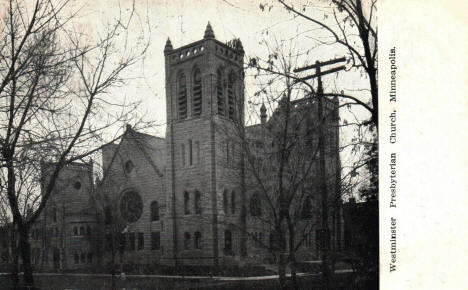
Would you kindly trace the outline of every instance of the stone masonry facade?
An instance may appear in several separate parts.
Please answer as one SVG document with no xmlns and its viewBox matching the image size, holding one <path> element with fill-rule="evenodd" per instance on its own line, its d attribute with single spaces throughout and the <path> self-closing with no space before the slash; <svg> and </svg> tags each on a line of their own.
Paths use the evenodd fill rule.
<svg viewBox="0 0 468 290">
<path fill-rule="evenodd" d="M 270 240 L 271 227 L 266 222 L 255 218 L 251 211 L 255 210 L 255 204 L 251 205 L 255 190 L 247 188 L 252 178 L 245 169 L 248 165 L 240 147 L 239 134 L 247 134 L 252 141 L 265 145 L 269 141 L 267 126 L 275 120 L 274 115 L 267 122 L 263 106 L 261 124 L 244 127 L 244 73 L 243 68 L 244 50 L 239 39 L 224 43 L 217 41 L 209 22 L 202 40 L 174 49 L 169 38 L 164 49 L 165 61 L 167 129 L 165 139 L 141 133 L 128 126 L 119 143 L 105 146 L 102 152 L 102 178 L 93 180 L 93 164 L 73 164 L 63 170 L 60 183 L 37 224 L 32 231 L 33 264 L 42 269 L 81 269 L 122 262 L 138 264 L 191 265 L 208 265 L 213 266 L 238 264 L 248 261 L 260 263 L 271 261 L 271 255 L 258 244 Z M 331 190 L 335 191 L 339 177 L 338 130 L 331 132 L 334 141 L 329 144 L 330 152 L 328 159 Z M 302 256 L 308 259 L 318 259 L 317 247 L 308 240 L 301 249 Z M 328 110 L 333 111 L 338 105 L 334 102 Z M 334 228 L 339 222 L 330 225 Z"/>
</svg>

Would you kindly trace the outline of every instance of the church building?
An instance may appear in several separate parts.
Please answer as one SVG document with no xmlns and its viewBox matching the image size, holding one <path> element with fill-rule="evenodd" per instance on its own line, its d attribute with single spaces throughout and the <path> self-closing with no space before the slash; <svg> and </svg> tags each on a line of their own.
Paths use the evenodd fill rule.
<svg viewBox="0 0 468 290">
<path fill-rule="evenodd" d="M 176 265 L 231 265 L 243 262 L 271 262 L 271 254 L 259 245 L 272 239 L 262 199 L 251 186 L 253 178 L 248 169 L 249 161 L 244 155 L 239 137 L 246 136 L 259 148 L 275 148 L 274 141 L 267 137 L 271 123 L 277 120 L 275 112 L 268 121 L 265 106 L 261 110 L 261 124 L 244 127 L 244 51 L 241 41 L 237 39 L 224 43 L 216 39 L 209 22 L 202 39 L 175 49 L 168 38 L 164 48 L 167 126 L 165 139 L 138 132 L 128 125 L 119 143 L 106 145 L 102 151 L 102 178 L 93 181 L 93 164 L 75 165 L 65 168 L 60 177 L 67 181 L 61 182 L 32 232 L 33 264 L 47 269 L 75 269 L 90 268 L 123 260 L 127 263 Z M 330 191 L 338 191 L 339 174 L 338 129 L 332 129 L 329 147 Z M 315 243 L 316 233 L 315 229 L 304 235 L 303 255 L 305 259 L 319 259 L 318 249 Z M 337 102 L 330 102 L 328 109 L 335 114 L 331 122 L 337 124 Z M 330 226 L 339 232 L 340 217 Z M 304 223 L 313 217 L 306 212 Z M 299 108 L 307 101 L 293 103 Z M 314 203 L 308 199 L 304 203 Z M 306 211 L 312 211 L 311 205 Z"/>
</svg>

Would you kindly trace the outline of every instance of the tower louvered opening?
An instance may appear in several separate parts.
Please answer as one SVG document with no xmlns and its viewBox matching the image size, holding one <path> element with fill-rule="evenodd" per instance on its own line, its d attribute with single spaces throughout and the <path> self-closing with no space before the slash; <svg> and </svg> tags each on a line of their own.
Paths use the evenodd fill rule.
<svg viewBox="0 0 468 290">
<path fill-rule="evenodd" d="M 225 114 L 225 102 L 223 90 L 223 86 L 222 84 L 223 80 L 223 76 L 221 70 L 219 70 L 218 69 L 217 74 L 216 90 L 217 98 L 218 114 L 222 116 L 226 115 Z"/>
<path fill-rule="evenodd" d="M 227 88 L 228 104 L 228 113 L 229 117 L 231 120 L 235 120 L 235 104 L 234 85 L 234 75 L 231 73 L 229 76 L 228 84 Z"/>
<path fill-rule="evenodd" d="M 179 119 L 183 119 L 187 118 L 187 93 L 186 82 L 186 78 L 184 74 L 181 74 L 179 78 L 179 92 L 178 97 L 179 115 Z"/>
<path fill-rule="evenodd" d="M 194 71 L 193 82 L 193 115 L 196 116 L 201 114 L 202 112 L 202 87 L 201 74 L 199 69 L 198 68 Z"/>
</svg>

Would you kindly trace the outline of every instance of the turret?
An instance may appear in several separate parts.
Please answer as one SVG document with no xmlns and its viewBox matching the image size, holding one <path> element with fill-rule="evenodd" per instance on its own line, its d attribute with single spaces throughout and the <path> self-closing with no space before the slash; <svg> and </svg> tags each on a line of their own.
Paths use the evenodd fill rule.
<svg viewBox="0 0 468 290">
<path fill-rule="evenodd" d="M 169 38 L 168 36 L 168 38 L 165 45 L 164 52 L 166 53 L 173 50 L 173 47 L 171 42 Z"/>
<path fill-rule="evenodd" d="M 214 33 L 210 24 L 210 23 L 209 21 L 206 27 L 204 35 L 204 39 L 214 39 L 215 37 Z"/>
<path fill-rule="evenodd" d="M 266 122 L 267 116 L 266 112 L 266 108 L 263 102 L 262 105 L 260 109 L 260 114 L 261 124 L 265 124 Z"/>
</svg>

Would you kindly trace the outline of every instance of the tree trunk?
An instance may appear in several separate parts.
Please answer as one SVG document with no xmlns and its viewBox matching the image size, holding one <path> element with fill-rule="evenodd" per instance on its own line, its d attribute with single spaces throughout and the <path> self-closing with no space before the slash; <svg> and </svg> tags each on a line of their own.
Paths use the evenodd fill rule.
<svg viewBox="0 0 468 290">
<path fill-rule="evenodd" d="M 279 281 L 281 288 L 282 289 L 286 289 L 286 261 L 285 256 L 283 251 L 282 250 L 279 254 L 278 261 L 278 267 Z"/>
<path fill-rule="evenodd" d="M 299 287 L 297 279 L 297 275 L 296 262 L 295 253 L 291 253 L 291 261 L 290 265 L 291 269 L 291 277 L 294 289 L 297 290 L 299 289 Z"/>
<path fill-rule="evenodd" d="M 288 213 L 287 219 L 289 235 L 289 259 L 291 270 L 291 277 L 294 289 L 297 290 L 299 289 L 299 287 L 297 279 L 296 258 L 295 252 L 296 248 L 295 237 L 295 230 L 294 225 Z"/>
<path fill-rule="evenodd" d="M 16 238 L 10 237 L 11 239 L 11 249 L 12 253 L 11 270 L 11 274 L 12 288 L 14 289 L 18 289 L 19 287 L 19 268 L 18 270 L 19 254 L 18 247 L 16 242 Z M 12 235 L 13 233 L 13 228 L 10 234 Z"/>
<path fill-rule="evenodd" d="M 28 238 L 29 236 L 29 227 L 21 224 L 18 225 L 19 241 L 19 249 L 21 252 L 22 262 L 24 274 L 24 286 L 29 287 L 33 287 L 34 283 L 33 278 L 33 271 L 30 258 L 31 258 L 30 246 Z"/>
</svg>

